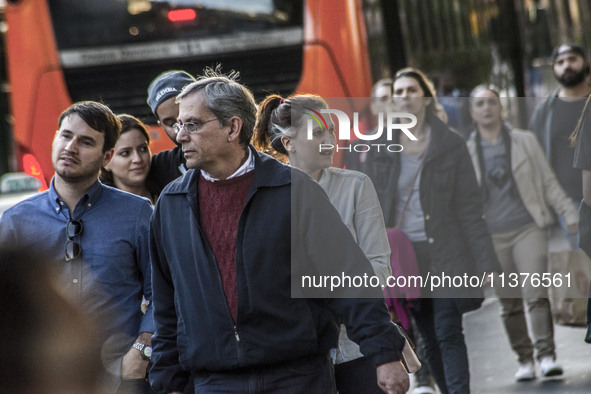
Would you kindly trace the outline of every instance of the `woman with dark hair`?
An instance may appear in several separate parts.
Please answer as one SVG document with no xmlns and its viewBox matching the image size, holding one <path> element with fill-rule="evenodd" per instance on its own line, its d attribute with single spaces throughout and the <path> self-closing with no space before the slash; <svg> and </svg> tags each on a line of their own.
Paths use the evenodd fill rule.
<svg viewBox="0 0 591 394">
<path fill-rule="evenodd" d="M 296 95 L 284 99 L 277 95 L 269 95 L 259 106 L 255 131 L 255 144 L 259 149 L 271 154 L 279 159 L 287 159 L 291 165 L 305 172 L 319 182 L 370 262 L 377 277 L 383 284 L 391 272 L 389 262 L 390 250 L 382 215 L 374 187 L 367 176 L 359 172 L 331 167 L 335 148 L 327 148 L 335 145 L 334 123 L 326 116 L 328 129 L 314 123 L 312 131 L 312 139 L 308 139 L 305 127 L 304 111 L 327 109 L 327 104 L 321 97 L 312 95 Z M 338 348 L 335 359 L 335 379 L 339 394 L 356 393 L 383 393 L 377 384 L 376 367 L 359 350 L 359 346 L 348 338 L 345 327 L 341 325 Z"/>
<path fill-rule="evenodd" d="M 120 136 L 115 145 L 113 157 L 106 166 L 101 169 L 100 179 L 103 183 L 131 193 L 145 197 L 155 204 L 156 197 L 149 192 L 145 182 L 150 169 L 151 158 L 151 154 L 149 146 L 150 138 L 147 128 L 141 121 L 131 115 L 121 114 L 117 116 L 121 122 L 122 126 Z"/>
<path fill-rule="evenodd" d="M 114 148 L 114 153 L 109 163 L 101 168 L 100 177 L 100 181 L 105 184 L 149 199 L 154 205 L 158 197 L 150 193 L 146 180 L 150 169 L 151 164 L 150 137 L 146 125 L 134 116 L 126 114 L 120 114 L 116 116 L 121 121 L 121 129 L 120 136 L 117 141 Z M 145 312 L 148 306 L 148 302 L 144 299 L 141 305 L 142 312 Z"/>
<path fill-rule="evenodd" d="M 374 184 L 383 210 L 387 227 L 394 227 L 402 216 L 398 228 L 404 232 L 413 244 L 420 274 L 423 278 L 472 276 L 501 270 L 483 216 L 481 194 L 464 140 L 444 123 L 445 113 L 439 105 L 431 81 L 419 70 L 408 68 L 400 70 L 395 76 L 393 87 L 394 106 L 397 111 L 413 115 L 417 121 L 409 130 L 413 135 L 398 132 L 392 135 L 393 141 L 378 141 L 389 143 L 398 143 L 404 147 L 401 153 L 392 153 L 385 150 L 368 152 L 366 163 L 367 172 Z M 468 360 L 462 325 L 462 314 L 475 309 L 481 305 L 483 294 L 482 288 L 465 286 L 453 287 L 436 288 L 431 294 L 421 288 L 421 298 L 413 307 L 413 314 L 419 330 L 424 340 L 425 354 L 432 373 L 442 393 L 468 393 L 470 389 Z"/>
<path fill-rule="evenodd" d="M 533 132 L 512 128 L 503 121 L 501 100 L 498 93 L 493 87 L 477 86 L 470 95 L 470 111 L 477 127 L 469 138 L 468 145 L 478 180 L 483 190 L 485 217 L 503 270 L 507 275 L 524 273 L 541 276 L 547 269 L 548 241 L 546 227 L 554 223 L 553 210 L 562 216 L 571 234 L 577 234 L 577 212 L 572 201 L 561 187 L 554 173 L 551 169 Z M 525 281 L 521 287 L 495 287 L 502 308 L 501 316 L 512 348 L 517 354 L 520 365 L 515 375 L 517 382 L 535 379 L 534 350 L 543 376 L 562 375 L 562 369 L 555 361 L 555 348 L 552 317 L 548 295 L 548 289 L 544 286 L 533 286 L 533 281 Z M 524 311 L 524 299 L 527 306 L 527 312 L 534 341 L 530 339 Z"/>
</svg>

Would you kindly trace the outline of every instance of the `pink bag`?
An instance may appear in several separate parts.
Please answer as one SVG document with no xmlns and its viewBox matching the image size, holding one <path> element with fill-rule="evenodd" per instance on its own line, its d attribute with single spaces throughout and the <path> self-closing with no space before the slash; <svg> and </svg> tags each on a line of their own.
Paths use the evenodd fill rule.
<svg viewBox="0 0 591 394">
<path fill-rule="evenodd" d="M 419 275 L 416 256 L 411 242 L 404 232 L 396 228 L 388 230 L 388 238 L 391 249 L 390 263 L 392 271 L 392 278 L 405 278 L 406 286 L 400 287 L 387 285 L 384 290 L 386 303 L 389 308 L 393 308 L 397 315 L 403 328 L 408 330 L 410 326 L 410 312 L 408 309 L 408 304 L 403 300 L 410 301 L 420 298 L 420 287 L 411 286 L 415 282 L 407 280 L 411 277 L 415 277 Z M 399 279 L 398 283 L 403 284 Z"/>
</svg>

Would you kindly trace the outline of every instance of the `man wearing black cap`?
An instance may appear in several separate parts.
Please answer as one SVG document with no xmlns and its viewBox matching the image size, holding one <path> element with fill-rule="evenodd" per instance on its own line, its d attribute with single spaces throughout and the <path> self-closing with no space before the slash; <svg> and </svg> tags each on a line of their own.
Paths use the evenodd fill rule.
<svg viewBox="0 0 591 394">
<path fill-rule="evenodd" d="M 591 87 L 589 81 L 590 66 L 584 50 L 581 46 L 567 41 L 555 47 L 552 54 L 554 75 L 561 87 L 537 107 L 530 122 L 530 129 L 535 132 L 560 183 L 571 198 L 576 202 L 577 206 L 583 197 L 582 176 L 581 168 L 573 168 L 573 161 L 575 154 L 575 150 L 571 143 L 570 138 L 584 110 L 586 98 L 591 93 Z M 567 228 L 563 225 L 564 232 L 569 240 L 572 248 L 576 248 L 578 241 L 578 228 Z M 562 369 L 555 364 L 549 363 L 545 369 L 542 365 L 542 375 L 562 373 Z M 589 123 L 582 128 L 589 129 Z M 590 130 L 584 130 L 586 135 Z"/>
<path fill-rule="evenodd" d="M 171 70 L 162 73 L 152 81 L 148 89 L 148 97 L 147 102 L 158 121 L 158 124 L 163 128 L 170 139 L 176 143 L 176 136 L 173 126 L 176 123 L 179 112 L 179 106 L 175 101 L 177 96 L 181 91 L 183 87 L 195 81 L 195 78 L 186 72 L 178 70 Z M 153 155 L 151 163 L 151 168 L 147 178 L 147 185 L 151 193 L 158 195 L 166 185 L 186 172 L 185 160 L 180 146 L 177 144 L 172 150 L 166 151 Z"/>
<path fill-rule="evenodd" d="M 555 78 L 560 83 L 561 87 L 536 108 L 530 123 L 530 129 L 535 132 L 558 179 L 565 190 L 574 201 L 582 201 L 582 191 L 581 170 L 573 168 L 574 148 L 570 145 L 569 137 L 575 128 L 584 106 L 584 98 L 590 93 L 591 87 L 588 79 L 590 66 L 582 47 L 573 43 L 564 43 L 557 46 L 553 52 L 553 67 Z"/>
</svg>

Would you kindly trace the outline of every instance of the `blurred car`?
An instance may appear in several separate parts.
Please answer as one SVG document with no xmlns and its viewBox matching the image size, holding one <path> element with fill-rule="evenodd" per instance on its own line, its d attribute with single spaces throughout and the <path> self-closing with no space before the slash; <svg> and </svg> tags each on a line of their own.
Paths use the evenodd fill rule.
<svg viewBox="0 0 591 394">
<path fill-rule="evenodd" d="M 0 177 L 0 216 L 7 209 L 21 201 L 37 193 L 42 183 L 37 179 L 24 173 L 6 173 Z"/>
</svg>

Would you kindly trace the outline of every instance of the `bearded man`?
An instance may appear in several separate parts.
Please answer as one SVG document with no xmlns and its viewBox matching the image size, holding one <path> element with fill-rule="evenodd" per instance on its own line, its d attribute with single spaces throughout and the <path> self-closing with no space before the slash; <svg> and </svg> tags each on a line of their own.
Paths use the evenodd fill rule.
<svg viewBox="0 0 591 394">
<path fill-rule="evenodd" d="M 573 168 L 574 148 L 571 144 L 569 138 L 575 128 L 583 110 L 585 99 L 589 94 L 591 89 L 588 78 L 590 66 L 584 50 L 581 46 L 569 42 L 558 45 L 552 53 L 554 76 L 561 86 L 537 107 L 531 119 L 529 129 L 535 132 L 558 179 L 565 190 L 574 201 L 580 202 L 582 198 L 582 178 L 581 169 Z"/>
</svg>

